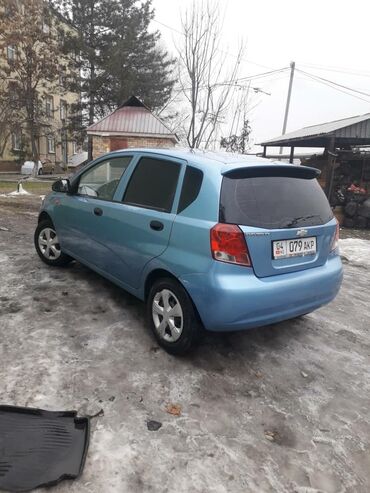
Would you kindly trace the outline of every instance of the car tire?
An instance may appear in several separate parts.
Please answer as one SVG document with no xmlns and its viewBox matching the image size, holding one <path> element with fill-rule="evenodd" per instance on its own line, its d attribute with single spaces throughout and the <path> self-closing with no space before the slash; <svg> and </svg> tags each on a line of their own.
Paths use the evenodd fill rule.
<svg viewBox="0 0 370 493">
<path fill-rule="evenodd" d="M 179 282 L 171 278 L 163 278 L 156 281 L 151 288 L 147 300 L 147 316 L 148 324 L 152 331 L 159 345 L 169 353 L 175 355 L 183 355 L 189 352 L 198 340 L 201 326 L 197 313 L 191 299 L 186 291 Z M 167 314 L 172 310 L 173 316 Z"/>
<path fill-rule="evenodd" d="M 73 260 L 70 256 L 65 254 L 61 251 L 59 242 L 55 228 L 51 220 L 46 219 L 40 222 L 37 227 L 34 234 L 34 242 L 36 250 L 41 260 L 45 263 L 52 266 L 65 266 Z"/>
</svg>

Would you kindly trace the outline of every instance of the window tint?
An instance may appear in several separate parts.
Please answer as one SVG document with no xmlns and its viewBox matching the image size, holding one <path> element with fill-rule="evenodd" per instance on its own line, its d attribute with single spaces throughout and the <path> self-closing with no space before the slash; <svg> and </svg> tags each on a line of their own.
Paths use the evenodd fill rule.
<svg viewBox="0 0 370 493">
<path fill-rule="evenodd" d="M 194 202 L 199 194 L 203 179 L 203 173 L 201 170 L 194 168 L 190 166 L 187 166 L 184 178 L 183 185 L 178 208 L 178 214 L 185 209 L 193 202 Z"/>
<path fill-rule="evenodd" d="M 316 179 L 305 179 L 286 176 L 258 176 L 260 177 L 239 178 L 224 177 L 221 190 L 220 217 L 221 222 L 265 228 L 269 229 L 312 226 L 323 224 L 332 219 L 333 214 L 325 195 Z"/>
<path fill-rule="evenodd" d="M 78 194 L 90 196 L 105 200 L 112 200 L 120 179 L 127 168 L 132 158 L 131 156 L 125 156 L 110 159 L 102 162 L 87 170 L 80 178 L 78 188 Z"/>
<path fill-rule="evenodd" d="M 139 162 L 134 171 L 127 188 L 123 201 L 125 203 L 142 207 L 154 209 L 166 212 L 171 211 L 177 185 L 180 169 L 180 165 L 176 163 L 159 159 L 147 158 L 142 158 Z"/>
</svg>

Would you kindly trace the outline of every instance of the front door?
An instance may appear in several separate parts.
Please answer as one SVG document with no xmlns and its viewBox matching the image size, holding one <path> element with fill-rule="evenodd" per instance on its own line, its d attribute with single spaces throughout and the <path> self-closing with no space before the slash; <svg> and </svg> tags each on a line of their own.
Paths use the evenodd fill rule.
<svg viewBox="0 0 370 493">
<path fill-rule="evenodd" d="M 97 266 L 102 265 L 102 260 L 109 256 L 109 251 L 107 246 L 98 239 L 101 234 L 98 230 L 105 227 L 102 212 L 113 200 L 120 181 L 132 159 L 132 156 L 123 156 L 104 160 L 87 169 L 79 178 L 78 182 L 75 186 L 75 193 L 70 195 L 65 194 L 61 197 L 58 205 L 55 209 L 54 218 L 61 244 L 61 248 L 79 260 Z"/>
</svg>

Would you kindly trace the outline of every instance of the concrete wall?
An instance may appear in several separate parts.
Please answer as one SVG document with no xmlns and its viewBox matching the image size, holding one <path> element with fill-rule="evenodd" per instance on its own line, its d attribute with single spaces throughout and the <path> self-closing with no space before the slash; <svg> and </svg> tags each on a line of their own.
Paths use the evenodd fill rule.
<svg viewBox="0 0 370 493">
<path fill-rule="evenodd" d="M 148 137 L 129 137 L 119 136 L 109 137 L 97 136 L 93 135 L 93 157 L 94 159 L 108 152 L 121 149 L 140 147 L 149 148 L 166 148 L 175 146 L 174 142 L 170 139 L 166 138 Z"/>
</svg>

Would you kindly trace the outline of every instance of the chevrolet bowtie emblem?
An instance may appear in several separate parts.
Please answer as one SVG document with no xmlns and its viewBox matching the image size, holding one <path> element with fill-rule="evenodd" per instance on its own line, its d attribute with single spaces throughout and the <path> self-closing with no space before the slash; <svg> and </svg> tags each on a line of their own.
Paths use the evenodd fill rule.
<svg viewBox="0 0 370 493">
<path fill-rule="evenodd" d="M 297 231 L 296 235 L 300 237 L 306 236 L 308 232 L 306 229 L 301 229 Z"/>
</svg>

